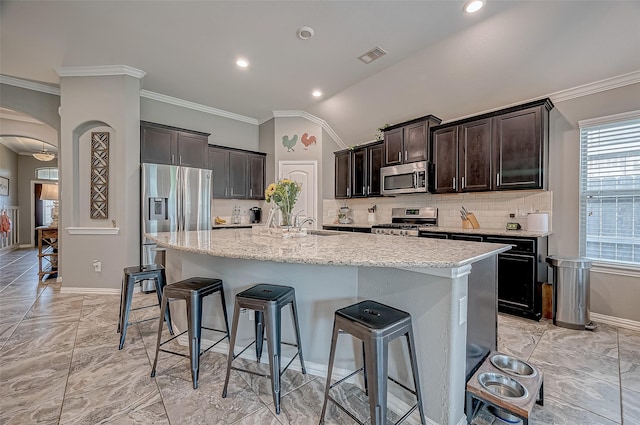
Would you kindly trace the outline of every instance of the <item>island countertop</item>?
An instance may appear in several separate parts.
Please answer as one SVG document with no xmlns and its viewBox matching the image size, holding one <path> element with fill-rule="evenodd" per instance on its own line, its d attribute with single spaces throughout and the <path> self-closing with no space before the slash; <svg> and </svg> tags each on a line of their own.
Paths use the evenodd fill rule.
<svg viewBox="0 0 640 425">
<path fill-rule="evenodd" d="M 508 250 L 510 245 L 448 240 L 368 234 L 321 231 L 322 234 L 310 234 L 304 237 L 288 238 L 262 234 L 251 229 L 228 229 L 179 232 L 149 233 L 147 237 L 163 247 L 177 250 L 226 258 L 243 259 L 298 264 L 333 265 L 400 268 L 458 268 Z"/>
</svg>

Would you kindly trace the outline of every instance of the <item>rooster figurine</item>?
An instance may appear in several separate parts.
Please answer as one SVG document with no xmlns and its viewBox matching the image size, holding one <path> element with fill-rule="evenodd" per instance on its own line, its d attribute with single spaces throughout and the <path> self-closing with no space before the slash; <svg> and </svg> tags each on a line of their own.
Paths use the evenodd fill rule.
<svg viewBox="0 0 640 425">
<path fill-rule="evenodd" d="M 290 140 L 288 136 L 289 135 L 285 135 L 283 136 L 282 137 L 282 143 L 284 147 L 286 147 L 288 152 L 294 151 L 293 147 L 296 145 L 298 139 L 298 135 L 294 135 Z"/>
<path fill-rule="evenodd" d="M 315 144 L 316 144 L 316 137 L 314 136 L 308 136 L 308 133 L 304 133 L 302 136 L 301 141 L 305 148 L 306 150 L 310 145 Z"/>
</svg>

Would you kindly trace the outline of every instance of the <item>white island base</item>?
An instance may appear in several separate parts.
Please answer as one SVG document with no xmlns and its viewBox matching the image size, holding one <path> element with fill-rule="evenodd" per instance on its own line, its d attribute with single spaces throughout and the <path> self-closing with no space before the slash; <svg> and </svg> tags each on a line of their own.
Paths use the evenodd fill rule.
<svg viewBox="0 0 640 425">
<path fill-rule="evenodd" d="M 467 424 L 464 412 L 465 368 L 467 322 L 468 278 L 472 268 L 470 264 L 453 267 L 426 267 L 405 269 L 361 266 L 302 264 L 220 257 L 215 255 L 183 251 L 163 243 L 167 248 L 167 278 L 170 283 L 193 276 L 215 277 L 223 280 L 229 318 L 233 316 L 234 297 L 239 292 L 257 283 L 269 283 L 295 287 L 299 315 L 303 350 L 308 373 L 326 377 L 334 311 L 363 299 L 371 299 L 409 312 L 412 316 L 423 398 L 428 422 L 432 424 L 457 425 Z M 334 375 L 336 379 L 355 369 L 361 361 L 359 341 L 344 336 L 339 339 Z M 400 339 L 391 343 L 389 353 L 389 374 L 412 388 L 406 344 Z M 253 337 L 252 314 L 242 314 L 237 349 L 246 346 Z M 222 325 L 221 316 L 215 309 L 218 300 L 205 300 L 203 325 L 218 327 Z M 400 406 L 413 401 L 405 395 L 391 384 L 389 402 Z M 289 312 L 283 311 L 283 341 L 295 341 Z M 185 326 L 183 303 L 174 303 L 172 307 L 177 327 L 182 330 Z M 495 254 L 476 261 L 473 266 L 495 270 Z M 283 347 L 283 365 L 287 363 L 288 351 Z M 290 366 L 295 369 L 300 365 L 296 359 Z M 254 353 L 250 349 L 245 354 Z"/>
</svg>

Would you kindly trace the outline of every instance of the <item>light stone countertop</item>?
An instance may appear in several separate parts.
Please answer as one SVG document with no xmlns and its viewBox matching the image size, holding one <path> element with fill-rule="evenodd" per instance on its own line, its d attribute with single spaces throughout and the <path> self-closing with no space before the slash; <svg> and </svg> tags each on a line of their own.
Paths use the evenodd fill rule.
<svg viewBox="0 0 640 425">
<path fill-rule="evenodd" d="M 439 233 L 449 233 L 477 235 L 486 235 L 510 237 L 541 237 L 548 236 L 553 232 L 531 232 L 524 230 L 516 230 L 496 229 L 485 228 L 471 229 L 464 229 L 457 227 L 425 227 L 420 229 L 421 231 Z"/>
<path fill-rule="evenodd" d="M 262 234 L 254 229 L 228 229 L 224 231 L 211 230 L 180 232 L 148 233 L 147 237 L 163 247 L 177 250 L 226 258 L 230 258 L 298 264 L 334 265 L 399 268 L 457 268 L 508 250 L 510 245 L 424 238 L 327 231 L 320 231 L 323 235 L 309 235 L 305 237 L 284 239 L 280 236 Z"/>
</svg>

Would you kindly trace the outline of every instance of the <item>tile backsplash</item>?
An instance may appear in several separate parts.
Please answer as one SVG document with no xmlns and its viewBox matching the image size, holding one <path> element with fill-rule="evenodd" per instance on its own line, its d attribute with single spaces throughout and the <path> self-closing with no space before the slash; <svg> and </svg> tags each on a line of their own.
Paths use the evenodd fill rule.
<svg viewBox="0 0 640 425">
<path fill-rule="evenodd" d="M 494 229 L 504 229 L 507 222 L 518 222 L 526 230 L 527 214 L 533 212 L 544 212 L 549 214 L 549 229 L 552 230 L 552 191 L 524 190 L 516 191 L 433 195 L 428 194 L 404 195 L 393 197 L 386 197 L 342 200 L 328 199 L 323 199 L 323 223 L 328 224 L 337 222 L 338 209 L 345 205 L 351 208 L 351 217 L 356 224 L 367 224 L 368 209 L 376 204 L 376 223 L 391 223 L 391 209 L 397 207 L 418 207 L 429 206 L 438 208 L 438 226 L 443 227 L 461 227 L 460 209 L 463 204 L 469 212 L 474 213 L 480 224 L 481 228 Z M 514 214 L 515 218 L 510 218 L 510 214 Z"/>
</svg>

